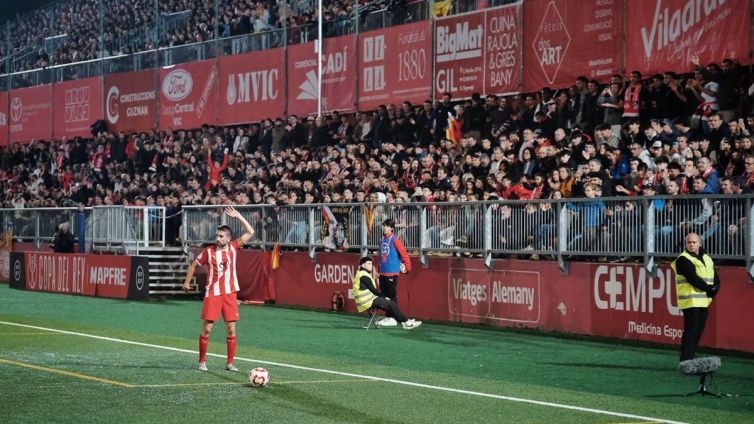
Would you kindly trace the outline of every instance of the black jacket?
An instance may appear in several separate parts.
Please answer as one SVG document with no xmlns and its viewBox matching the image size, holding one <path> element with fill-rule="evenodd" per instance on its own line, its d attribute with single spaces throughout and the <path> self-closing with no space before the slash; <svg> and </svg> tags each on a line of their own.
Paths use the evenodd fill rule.
<svg viewBox="0 0 754 424">
<path fill-rule="evenodd" d="M 74 245 L 75 241 L 73 235 L 68 231 L 64 232 L 60 230 L 56 232 L 56 233 L 53 239 L 52 248 L 55 253 L 74 253 Z"/>
</svg>

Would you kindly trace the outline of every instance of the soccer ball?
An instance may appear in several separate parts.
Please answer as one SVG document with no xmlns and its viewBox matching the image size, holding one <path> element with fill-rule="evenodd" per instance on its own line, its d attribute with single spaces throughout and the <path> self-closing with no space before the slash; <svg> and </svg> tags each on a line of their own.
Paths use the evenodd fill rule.
<svg viewBox="0 0 754 424">
<path fill-rule="evenodd" d="M 254 369 L 249 372 L 249 381 L 253 387 L 262 387 L 266 386 L 269 382 L 269 374 L 267 370 L 263 368 L 259 367 Z"/>
</svg>

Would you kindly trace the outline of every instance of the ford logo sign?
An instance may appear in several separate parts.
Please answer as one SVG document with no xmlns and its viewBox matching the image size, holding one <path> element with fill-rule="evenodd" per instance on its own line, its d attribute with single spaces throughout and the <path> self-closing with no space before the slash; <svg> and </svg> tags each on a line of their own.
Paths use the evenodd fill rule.
<svg viewBox="0 0 754 424">
<path fill-rule="evenodd" d="M 162 82 L 162 94 L 168 99 L 172 101 L 179 101 L 184 99 L 191 93 L 193 86 L 193 80 L 191 74 L 185 70 L 181 69 L 176 69 L 165 76 Z"/>
</svg>

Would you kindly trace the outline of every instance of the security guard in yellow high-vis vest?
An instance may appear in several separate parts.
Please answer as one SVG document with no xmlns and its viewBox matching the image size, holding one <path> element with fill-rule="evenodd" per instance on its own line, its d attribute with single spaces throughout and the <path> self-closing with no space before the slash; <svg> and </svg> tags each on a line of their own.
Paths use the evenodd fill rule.
<svg viewBox="0 0 754 424">
<path fill-rule="evenodd" d="M 360 260 L 360 265 L 352 283 L 353 295 L 356 303 L 357 311 L 361 313 L 371 308 L 377 308 L 385 311 L 386 315 L 395 319 L 405 330 L 410 330 L 420 326 L 422 322 L 412 319 L 408 319 L 400 310 L 395 302 L 388 298 L 381 296 L 375 285 L 373 275 L 373 263 L 371 257 L 362 257 Z M 376 325 L 380 326 L 379 320 Z"/>
<path fill-rule="evenodd" d="M 684 317 L 684 329 L 682 341 L 680 361 L 694 359 L 696 350 L 704 330 L 708 314 L 708 308 L 719 290 L 720 286 L 719 278 L 715 270 L 711 257 L 705 253 L 701 246 L 701 241 L 699 235 L 695 233 L 689 233 L 686 238 L 684 252 L 670 265 L 676 275 L 676 287 L 678 307 L 682 310 Z"/>
</svg>

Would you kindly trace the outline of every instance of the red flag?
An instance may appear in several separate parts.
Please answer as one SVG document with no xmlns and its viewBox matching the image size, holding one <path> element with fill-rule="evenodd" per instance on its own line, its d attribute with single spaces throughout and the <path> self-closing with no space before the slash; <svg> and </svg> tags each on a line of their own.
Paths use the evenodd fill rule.
<svg viewBox="0 0 754 424">
<path fill-rule="evenodd" d="M 271 258 L 271 267 L 274 271 L 274 269 L 278 269 L 280 266 L 280 259 L 281 257 L 280 252 L 280 248 L 279 243 L 275 243 L 275 244 L 272 251 Z"/>
<path fill-rule="evenodd" d="M 372 202 L 368 205 L 364 205 L 364 214 L 367 227 L 367 231 L 370 235 L 372 233 L 372 229 L 374 221 L 374 202 Z"/>
<path fill-rule="evenodd" d="M 461 123 L 454 118 L 450 112 L 448 114 L 448 127 L 446 130 L 446 138 L 454 142 L 454 144 L 458 145 L 462 136 Z"/>
</svg>

